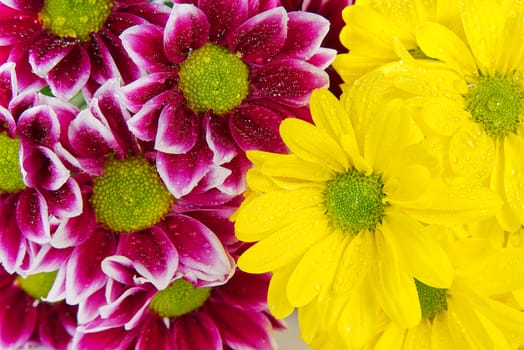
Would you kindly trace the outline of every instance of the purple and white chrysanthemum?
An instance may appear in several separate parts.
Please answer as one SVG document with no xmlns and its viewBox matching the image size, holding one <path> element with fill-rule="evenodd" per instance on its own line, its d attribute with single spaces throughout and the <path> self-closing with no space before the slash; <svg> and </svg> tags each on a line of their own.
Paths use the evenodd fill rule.
<svg viewBox="0 0 524 350">
<path fill-rule="evenodd" d="M 82 88 L 86 97 L 107 79 L 118 78 L 125 82 L 130 82 L 139 77 L 142 73 L 139 67 L 129 58 L 118 37 L 126 28 L 137 24 L 152 23 L 164 26 L 169 13 L 169 7 L 151 3 L 146 0 L 99 0 L 76 2 L 56 0 L 0 0 L 0 59 L 16 63 L 16 67 L 22 88 L 31 87 L 38 89 L 48 84 L 54 95 L 64 99 L 70 99 Z"/>
<path fill-rule="evenodd" d="M 70 306 L 62 302 L 58 303 L 49 303 L 41 299 L 46 296 L 53 283 L 56 273 L 52 272 L 31 275 L 24 278 L 7 272 L 0 266 L 0 307 L 0 349 L 8 349 L 35 348 L 42 346 L 49 349 L 62 350 L 70 348 L 72 337 L 77 328 L 76 317 L 77 307 Z"/>
<path fill-rule="evenodd" d="M 154 350 L 158 349 L 181 350 L 207 349 L 211 350 L 238 349 L 269 350 L 275 348 L 272 330 L 283 329 L 283 324 L 272 317 L 268 312 L 266 303 L 269 275 L 251 275 L 237 270 L 234 275 L 226 284 L 214 287 L 197 287 L 182 278 L 174 279 L 166 289 L 159 290 L 149 283 L 137 284 L 132 282 L 131 272 L 127 278 L 120 274 L 119 281 L 108 285 L 107 295 L 111 297 L 107 305 L 96 304 L 91 308 L 99 308 L 100 312 L 99 316 L 80 326 L 73 340 L 73 347 L 78 350 L 119 349 Z M 107 273 L 112 274 L 111 268 Z"/>
<path fill-rule="evenodd" d="M 132 269 L 137 271 L 136 280 L 150 283 L 160 290 L 166 288 L 173 278 L 181 275 L 198 286 L 220 284 L 230 278 L 234 270 L 234 262 L 227 249 L 237 243 L 229 217 L 238 206 L 240 198 L 220 191 L 232 170 L 213 164 L 213 153 L 202 138 L 190 152 L 180 155 L 181 159 L 172 163 L 164 161 L 168 156 L 155 150 L 152 144 L 138 140 L 131 134 L 127 126 L 130 115 L 120 101 L 118 80 L 109 80 L 96 91 L 87 108 L 79 113 L 64 132 L 68 140 L 66 149 L 78 164 L 74 177 L 79 184 L 82 195 L 82 211 L 80 215 L 62 220 L 54 231 L 51 243 L 56 248 L 71 249 L 64 268 L 59 269 L 55 288 L 51 290 L 49 298 L 59 300 L 64 297 L 68 303 L 77 304 L 99 291 L 108 281 L 101 268 L 103 259 L 110 261 L 114 269 Z M 202 173 L 201 167 L 206 169 L 188 191 L 179 191 L 195 178 L 195 173 Z"/>
<path fill-rule="evenodd" d="M 70 176 L 69 165 L 72 157 L 62 145 L 68 141 L 61 134 L 60 130 L 66 129 L 71 121 L 78 112 L 77 108 L 58 99 L 27 91 L 19 94 L 14 63 L 5 63 L 0 68 L 0 262 L 9 273 L 25 274 L 59 265 L 59 257 L 62 253 L 49 246 L 56 223 L 61 220 L 79 215 L 82 209 L 80 187 L 74 178 Z"/>
<path fill-rule="evenodd" d="M 321 43 L 329 28 L 329 21 L 318 15 L 300 11 L 288 12 L 274 2 L 233 0 L 201 0 L 197 1 L 175 1 L 166 25 L 143 24 L 127 28 L 120 37 L 131 58 L 150 74 L 124 87 L 127 107 L 135 114 L 128 122 L 132 131 L 141 140 L 155 142 L 155 149 L 175 154 L 188 152 L 196 145 L 203 128 L 207 143 L 220 141 L 230 135 L 235 144 L 223 147 L 217 157 L 230 158 L 236 151 L 236 144 L 242 150 L 259 149 L 285 152 L 286 148 L 279 136 L 278 127 L 282 119 L 291 116 L 309 118 L 307 106 L 312 89 L 328 86 L 329 78 L 324 69 L 329 66 L 337 51 L 320 47 Z"/>
</svg>

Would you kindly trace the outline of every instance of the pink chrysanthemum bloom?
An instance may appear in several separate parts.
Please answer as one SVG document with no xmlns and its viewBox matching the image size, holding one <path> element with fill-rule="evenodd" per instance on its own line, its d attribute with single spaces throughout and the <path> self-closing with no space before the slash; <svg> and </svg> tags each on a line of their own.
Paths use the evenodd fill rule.
<svg viewBox="0 0 524 350">
<path fill-rule="evenodd" d="M 272 317 L 267 310 L 266 302 L 269 275 L 251 275 L 237 270 L 234 275 L 226 284 L 214 287 L 196 287 L 189 282 L 181 278 L 174 279 L 165 290 L 157 290 L 152 284 L 133 284 L 131 274 L 126 278 L 122 275 L 118 276 L 120 281 L 108 286 L 108 294 L 115 297 L 106 305 L 100 307 L 100 316 L 85 325 L 81 325 L 73 340 L 73 347 L 79 350 L 118 349 L 155 350 L 159 349 L 180 350 L 204 349 L 209 350 L 238 349 L 269 350 L 275 348 L 272 330 L 284 328 L 283 324 Z"/>
<path fill-rule="evenodd" d="M 278 126 L 283 118 L 291 116 L 309 118 L 307 106 L 312 89 L 329 85 L 329 78 L 324 70 L 331 63 L 337 51 L 319 47 L 329 28 L 329 21 L 319 15 L 298 11 L 289 13 L 283 8 L 267 2 L 236 0 L 202 0 L 183 4 L 176 2 L 165 27 L 151 24 L 138 25 L 125 30 L 121 36 L 122 42 L 132 58 L 150 74 L 124 87 L 128 108 L 136 113 L 129 123 L 131 129 L 140 139 L 169 147 L 175 152 L 185 152 L 193 147 L 201 128 L 202 120 L 209 120 L 205 128 L 208 141 L 215 142 L 223 140 L 226 130 L 241 149 L 262 149 L 282 152 L 286 150 L 278 133 Z"/>
<path fill-rule="evenodd" d="M 126 82 L 132 81 L 140 76 L 141 72 L 139 68 L 129 57 L 125 51 L 118 36 L 127 28 L 133 25 L 146 23 L 165 24 L 169 11 L 169 7 L 143 0 L 103 0 L 81 1 L 43 0 L 0 0 L 0 59 L 16 62 L 18 75 L 23 88 L 30 86 L 40 88 L 45 85 L 49 85 L 54 95 L 68 100 L 83 88 L 87 96 L 98 86 L 110 78 L 119 78 Z"/>
<path fill-rule="evenodd" d="M 25 273 L 38 268 L 38 264 L 48 265 L 40 260 L 49 254 L 56 254 L 49 246 L 44 246 L 52 240 L 52 232 L 58 221 L 79 215 L 82 211 L 80 186 L 71 176 L 67 164 L 71 156 L 61 144 L 66 141 L 59 131 L 67 127 L 78 111 L 74 106 L 54 98 L 31 92 L 18 93 L 18 88 L 14 63 L 5 63 L 0 68 L 0 262 L 9 273 Z"/>
<path fill-rule="evenodd" d="M 8 274 L 0 265 L 0 306 L 0 345 L 0 349 L 19 349 L 23 347 L 31 348 L 41 346 L 57 350 L 64 350 L 69 348 L 72 337 L 76 329 L 76 307 L 70 306 L 62 302 L 58 303 L 49 303 L 41 299 L 48 294 L 57 272 L 40 273 L 23 278 L 14 274 Z"/>
<path fill-rule="evenodd" d="M 130 117 L 119 97 L 119 82 L 110 79 L 96 91 L 87 108 L 81 111 L 63 132 L 67 134 L 68 144 L 66 148 L 73 155 L 78 167 L 75 176 L 81 188 L 83 209 L 81 215 L 63 220 L 54 232 L 51 242 L 55 247 L 73 249 L 57 276 L 59 286 L 50 293 L 54 299 L 64 298 L 69 304 L 76 304 L 89 297 L 105 285 L 107 279 L 101 268 L 101 260 L 108 259 L 115 268 L 137 270 L 137 279 L 151 283 L 160 290 L 166 288 L 175 276 L 181 274 L 197 286 L 224 283 L 234 271 L 234 261 L 227 251 L 227 245 L 235 243 L 232 225 L 227 219 L 238 205 L 239 198 L 220 191 L 218 187 L 223 186 L 232 171 L 218 166 L 208 166 L 213 156 L 202 137 L 193 150 L 174 159 L 154 149 L 152 144 L 137 140 L 130 132 L 126 124 Z M 188 191 L 180 191 L 205 167 L 206 171 Z"/>
</svg>

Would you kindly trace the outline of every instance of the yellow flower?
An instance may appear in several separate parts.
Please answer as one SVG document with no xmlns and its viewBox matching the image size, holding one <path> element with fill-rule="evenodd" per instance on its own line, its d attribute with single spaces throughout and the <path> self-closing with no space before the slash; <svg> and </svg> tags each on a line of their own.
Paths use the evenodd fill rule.
<svg viewBox="0 0 524 350">
<path fill-rule="evenodd" d="M 433 21 L 446 24 L 456 23 L 456 7 L 458 2 L 453 0 L 359 0 L 355 4 L 344 9 L 342 15 L 346 24 L 339 35 L 342 43 L 350 52 L 339 54 L 333 64 L 336 70 L 346 83 L 351 83 L 361 76 L 375 68 L 389 62 L 398 61 L 399 56 L 394 44 L 396 42 L 402 45 L 415 57 L 423 56 L 417 44 L 415 37 L 415 28 L 425 21 Z"/>
<path fill-rule="evenodd" d="M 431 173 L 436 163 L 419 144 L 423 136 L 412 121 L 404 115 L 402 100 L 396 100 L 375 105 L 378 111 L 370 118 L 359 115 L 350 116 L 337 99 L 326 90 L 315 90 L 309 103 L 315 125 L 296 119 L 286 119 L 281 123 L 280 133 L 291 154 L 276 154 L 257 151 L 247 152 L 254 166 L 247 174 L 248 185 L 258 196 L 244 203 L 235 215 L 235 231 L 240 240 L 256 243 L 240 256 L 238 263 L 242 270 L 253 273 L 274 272 L 268 298 L 272 312 L 281 318 L 297 307 L 306 305 L 317 297 L 328 298 L 331 293 L 343 295 L 358 287 L 368 276 L 376 292 L 378 302 L 389 317 L 406 326 L 417 324 L 421 315 L 414 278 L 432 287 L 449 288 L 453 278 L 453 270 L 448 258 L 434 237 L 426 232 L 424 223 L 456 224 L 491 216 L 501 205 L 494 193 L 478 187 L 449 186 Z M 357 93 L 347 97 L 347 101 L 359 101 L 364 97 Z"/>
<path fill-rule="evenodd" d="M 418 97 L 417 102 L 420 107 L 418 115 L 430 132 L 438 134 L 445 139 L 443 149 L 451 170 L 457 177 L 476 174 L 480 177 L 486 176 L 486 183 L 499 194 L 504 203 L 502 210 L 496 216 L 504 230 L 514 233 L 524 222 L 524 86 L 522 81 L 524 72 L 524 25 L 522 19 L 524 15 L 524 3 L 512 1 L 465 0 L 457 12 L 463 25 L 464 36 L 451 28 L 438 23 L 424 22 L 416 28 L 416 42 L 421 51 L 433 60 L 416 60 L 405 55 L 397 68 L 402 77 L 397 79 L 394 86 Z M 430 89 L 429 86 L 446 86 L 448 89 Z M 446 70 L 447 74 L 439 74 Z"/>
<path fill-rule="evenodd" d="M 441 291 L 427 286 L 418 289 L 421 306 L 425 304 L 428 311 L 436 311 L 423 318 L 419 324 L 409 329 L 392 322 L 387 326 L 375 345 L 374 350 L 404 349 L 402 350 L 429 349 L 464 350 L 485 349 L 510 350 L 524 344 L 524 313 L 497 299 L 497 295 L 511 292 L 524 285 L 524 269 L 521 263 L 524 258 L 524 249 L 508 248 L 494 249 L 490 240 L 463 240 L 458 243 L 453 258 L 456 271 L 456 277 L 451 287 L 445 290 L 445 297 L 435 304 L 436 297 Z"/>
</svg>

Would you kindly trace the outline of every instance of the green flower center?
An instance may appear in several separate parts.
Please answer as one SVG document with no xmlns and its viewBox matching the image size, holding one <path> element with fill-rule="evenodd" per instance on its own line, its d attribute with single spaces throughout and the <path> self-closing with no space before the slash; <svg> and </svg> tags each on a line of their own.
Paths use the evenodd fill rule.
<svg viewBox="0 0 524 350">
<path fill-rule="evenodd" d="M 16 281 L 21 288 L 25 292 L 36 300 L 47 297 L 53 285 L 57 274 L 57 270 L 52 272 L 44 272 L 30 275 L 25 278 L 18 276 L 16 279 Z"/>
<path fill-rule="evenodd" d="M 516 133 L 520 122 L 523 104 L 523 92 L 521 86 L 516 80 L 509 77 L 496 75 L 497 76 L 480 76 L 477 81 L 471 84 L 466 98 L 467 108 L 471 114 L 474 121 L 480 124 L 488 135 L 494 138 L 501 138 L 511 133 Z"/>
<path fill-rule="evenodd" d="M 442 311 L 447 310 L 447 290 L 428 286 L 421 282 L 415 279 L 416 288 L 418 293 L 420 308 L 421 306 L 421 313 L 423 318 L 428 318 L 430 319 Z"/>
<path fill-rule="evenodd" d="M 206 287 L 202 288 L 196 288 L 189 282 L 182 279 L 178 279 L 165 289 L 157 292 L 154 296 L 150 305 L 150 309 L 160 316 L 163 317 L 174 318 L 186 314 L 195 310 L 202 306 L 209 297 L 211 289 Z"/>
<path fill-rule="evenodd" d="M 385 209 L 382 177 L 378 174 L 367 175 L 354 169 L 351 169 L 346 172 L 337 174 L 330 180 L 326 184 L 324 195 L 324 203 L 327 215 L 335 227 L 349 233 L 354 234 L 364 230 L 374 231 L 377 225 L 381 223 L 383 218 Z"/>
<path fill-rule="evenodd" d="M 12 193 L 21 190 L 25 188 L 20 167 L 19 158 L 20 141 L 16 138 L 11 138 L 5 133 L 0 133 L 0 193 L 5 192 Z"/>
<path fill-rule="evenodd" d="M 98 221 L 104 224 L 110 229 L 117 232 L 130 232 L 142 230 L 159 222 L 170 209 L 174 199 L 161 180 L 155 168 L 144 159 L 136 157 L 131 157 L 124 160 L 118 160 L 112 159 L 106 162 L 102 176 L 95 178 L 91 200 Z"/>
<path fill-rule="evenodd" d="M 89 40 L 89 33 L 97 32 L 102 28 L 111 12 L 113 4 L 112 0 L 44 0 L 44 6 L 42 10 L 39 14 L 39 19 L 45 29 L 60 37 L 69 37 L 85 41 Z"/>
<path fill-rule="evenodd" d="M 187 59 L 181 64 L 179 75 L 180 79 L 179 86 L 187 100 L 190 107 L 195 111 L 200 112 L 204 112 L 211 109 L 218 114 L 224 114 L 240 104 L 248 94 L 249 90 L 249 70 L 247 65 L 236 55 L 232 53 L 225 47 L 215 45 L 207 42 L 204 46 L 190 53 Z"/>
</svg>

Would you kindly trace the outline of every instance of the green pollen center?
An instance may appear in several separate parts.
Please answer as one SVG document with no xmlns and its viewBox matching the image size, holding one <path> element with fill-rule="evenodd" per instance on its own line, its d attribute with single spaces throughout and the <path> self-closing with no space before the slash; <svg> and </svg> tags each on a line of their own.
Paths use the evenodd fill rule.
<svg viewBox="0 0 524 350">
<path fill-rule="evenodd" d="M 12 193 L 21 190 L 25 188 L 20 167 L 19 158 L 20 141 L 15 138 L 11 138 L 5 133 L 0 133 L 0 193 L 5 192 Z"/>
<path fill-rule="evenodd" d="M 470 84 L 468 95 L 466 97 L 467 109 L 471 114 L 474 121 L 480 124 L 488 135 L 494 138 L 501 138 L 511 133 L 516 133 L 520 122 L 523 104 L 523 92 L 519 83 L 510 77 L 497 75 L 495 76 L 480 76 L 476 82 Z"/>
<path fill-rule="evenodd" d="M 211 289 L 206 287 L 202 288 L 196 288 L 189 282 L 182 279 L 178 279 L 165 289 L 157 292 L 154 296 L 150 305 L 150 309 L 160 316 L 163 317 L 174 318 L 186 314 L 195 310 L 202 306 L 209 297 Z"/>
<path fill-rule="evenodd" d="M 89 33 L 98 32 L 104 25 L 111 12 L 113 4 L 113 0 L 44 0 L 44 6 L 42 10 L 39 14 L 39 18 L 45 29 L 60 37 L 69 37 L 85 41 L 89 40 Z"/>
<path fill-rule="evenodd" d="M 428 318 L 430 319 L 442 311 L 447 310 L 447 290 L 428 286 L 421 282 L 415 279 L 416 288 L 418 293 L 420 308 L 421 306 L 421 314 L 423 318 Z"/>
<path fill-rule="evenodd" d="M 207 42 L 204 46 L 190 53 L 187 59 L 181 64 L 179 75 L 180 79 L 179 86 L 187 100 L 190 107 L 195 111 L 200 112 L 204 112 L 211 109 L 218 114 L 224 114 L 240 104 L 248 94 L 249 90 L 249 70 L 247 65 L 236 55 L 232 53 L 225 47 L 215 45 Z"/>
<path fill-rule="evenodd" d="M 21 289 L 36 300 L 47 297 L 53 285 L 57 275 L 57 270 L 52 272 L 44 272 L 30 275 L 25 278 L 19 276 L 15 279 Z"/>
<path fill-rule="evenodd" d="M 104 224 L 110 229 L 117 232 L 133 232 L 147 228 L 159 222 L 170 209 L 174 199 L 161 180 L 154 166 L 150 165 L 144 158 L 131 157 L 124 160 L 118 160 L 112 159 L 106 162 L 102 176 L 95 178 L 91 200 L 98 221 Z"/>
<path fill-rule="evenodd" d="M 385 208 L 382 177 L 378 174 L 367 175 L 354 169 L 351 169 L 346 172 L 337 174 L 330 180 L 326 184 L 324 195 L 324 203 L 327 214 L 333 225 L 344 232 L 356 234 L 364 230 L 374 231 L 377 225 L 382 222 Z"/>
</svg>

